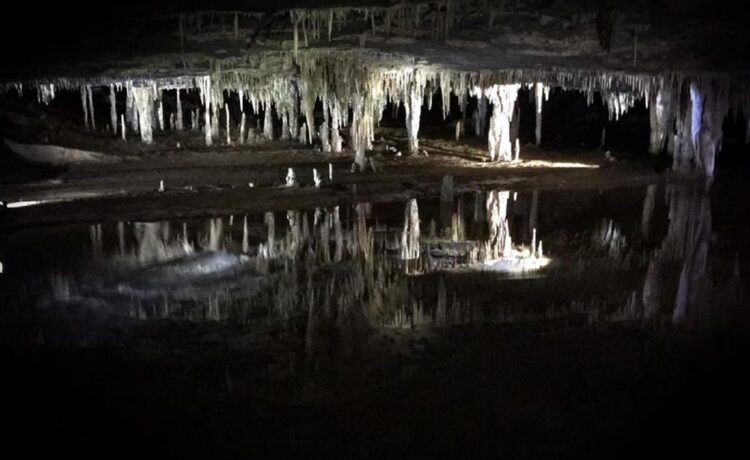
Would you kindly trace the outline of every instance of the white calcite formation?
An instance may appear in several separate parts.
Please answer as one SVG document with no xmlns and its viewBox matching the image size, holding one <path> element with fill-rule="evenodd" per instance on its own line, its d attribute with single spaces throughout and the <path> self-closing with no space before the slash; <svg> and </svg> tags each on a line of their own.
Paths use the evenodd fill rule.
<svg viewBox="0 0 750 460">
<path fill-rule="evenodd" d="M 649 107 L 652 133 L 650 151 L 673 150 L 673 169 L 680 172 L 699 171 L 711 177 L 722 139 L 721 124 L 727 113 L 750 113 L 750 89 L 744 80 L 727 75 L 698 76 L 679 73 L 649 74 L 540 67 L 517 69 L 466 71 L 424 63 L 412 57 L 388 52 L 347 48 L 301 48 L 294 50 L 271 51 L 210 60 L 209 70 L 197 75 L 141 79 L 109 77 L 49 80 L 0 84 L 0 91 L 21 91 L 25 84 L 36 90 L 42 102 L 49 103 L 60 91 L 80 89 L 85 126 L 95 130 L 94 97 L 104 87 L 125 91 L 125 119 L 144 142 L 152 143 L 154 130 L 159 128 L 158 107 L 165 91 L 196 91 L 200 94 L 206 145 L 212 145 L 218 138 L 219 111 L 224 104 L 237 103 L 231 93 L 241 94 L 240 111 L 246 101 L 255 115 L 265 111 L 261 127 L 267 140 L 272 138 L 275 119 L 280 120 L 282 138 L 312 143 L 321 131 L 323 149 L 339 153 L 344 147 L 341 131 L 347 130 L 356 170 L 364 171 L 367 165 L 366 153 L 372 146 L 375 129 L 388 103 L 405 107 L 409 151 L 414 154 L 420 148 L 418 139 L 422 103 L 429 108 L 438 92 L 442 94 L 444 117 L 450 113 L 450 95 L 457 95 L 459 108 L 465 112 L 469 97 L 476 96 L 475 131 L 482 136 L 487 114 L 491 112 L 488 147 L 491 160 L 512 160 L 513 144 L 509 129 L 519 85 L 533 87 L 537 121 L 536 142 L 541 140 L 541 101 L 546 98 L 551 87 L 582 91 L 592 104 L 595 92 L 600 94 L 612 120 L 617 120 L 640 99 Z M 323 9 L 319 12 L 296 10 L 291 15 L 301 35 L 309 40 L 328 34 L 321 31 L 355 13 L 349 9 Z M 408 26 L 409 22 L 389 16 L 387 8 L 362 10 L 379 27 Z M 317 102 L 323 106 L 323 122 L 317 126 L 314 111 Z M 178 130 L 181 118 L 180 96 L 174 127 Z M 414 15 L 423 18 L 410 23 L 423 21 L 426 10 Z M 410 6 L 404 10 L 417 11 Z"/>
<path fill-rule="evenodd" d="M 494 85 L 483 92 L 493 105 L 492 116 L 490 120 L 490 125 L 488 139 L 489 156 L 491 161 L 511 161 L 513 158 L 510 131 L 510 124 L 513 114 L 515 102 L 520 88 L 520 84 L 513 84 L 509 85 Z"/>
</svg>

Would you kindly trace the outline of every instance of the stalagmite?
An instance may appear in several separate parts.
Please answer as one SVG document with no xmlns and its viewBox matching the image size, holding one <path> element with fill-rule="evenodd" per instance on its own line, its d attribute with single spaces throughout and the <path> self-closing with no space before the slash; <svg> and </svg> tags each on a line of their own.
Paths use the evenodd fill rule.
<svg viewBox="0 0 750 460">
<path fill-rule="evenodd" d="M 510 122 L 512 117 L 514 105 L 520 85 L 518 84 L 510 85 L 496 85 L 484 91 L 485 94 L 493 105 L 493 112 L 490 121 L 490 127 L 488 141 L 489 152 L 491 161 L 512 161 L 512 156 L 510 134 Z"/>
<path fill-rule="evenodd" d="M 537 242 L 537 233 L 536 228 L 532 228 L 532 236 L 531 251 L 531 255 L 534 256 L 536 252 L 537 245 L 536 240 Z"/>
<path fill-rule="evenodd" d="M 181 98 L 181 89 L 177 88 L 176 91 L 176 106 L 175 121 L 174 128 L 179 131 L 183 131 L 183 114 Z"/>
<path fill-rule="evenodd" d="M 225 103 L 226 125 L 226 141 L 227 145 L 231 145 L 230 123 L 230 114 L 229 110 L 228 103 Z"/>
<path fill-rule="evenodd" d="M 113 133 L 113 137 L 117 135 L 118 120 L 116 108 L 116 100 L 115 89 L 114 85 L 110 85 L 109 90 L 110 114 L 110 125 Z"/>
<path fill-rule="evenodd" d="M 121 137 L 124 142 L 126 139 L 126 126 L 124 114 L 120 114 L 120 127 Z"/>
<path fill-rule="evenodd" d="M 328 172 L 329 182 L 333 183 L 333 167 L 332 163 L 329 163 L 328 166 Z"/>
<path fill-rule="evenodd" d="M 420 252 L 420 236 L 419 215 L 417 203 L 416 199 L 409 199 L 406 204 L 404 219 L 404 224 L 401 237 L 401 259 L 406 260 L 413 260 L 419 258 Z"/>
<path fill-rule="evenodd" d="M 536 119 L 535 130 L 535 143 L 537 146 L 541 146 L 542 124 L 542 115 L 543 97 L 545 93 L 545 86 L 541 83 L 535 83 L 534 86 L 535 115 Z"/>
</svg>

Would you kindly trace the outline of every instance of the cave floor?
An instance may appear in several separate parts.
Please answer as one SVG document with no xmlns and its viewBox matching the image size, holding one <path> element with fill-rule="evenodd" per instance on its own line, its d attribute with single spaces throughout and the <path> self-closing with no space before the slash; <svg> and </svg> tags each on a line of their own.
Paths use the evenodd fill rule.
<svg viewBox="0 0 750 460">
<path fill-rule="evenodd" d="M 258 146 L 215 146 L 210 149 L 191 145 L 177 149 L 173 137 L 132 153 L 119 141 L 97 146 L 121 159 L 117 164 L 83 163 L 51 168 L 41 178 L 37 169 L 31 174 L 20 167 L 15 175 L 3 177 L 2 197 L 7 203 L 38 201 L 37 205 L 15 209 L 2 220 L 1 227 L 26 226 L 46 223 L 83 222 L 106 220 L 151 220 L 172 217 L 195 217 L 217 212 L 236 213 L 332 205 L 364 201 L 386 201 L 439 194 L 443 176 L 452 175 L 457 192 L 487 189 L 560 189 L 605 188 L 646 184 L 659 180 L 652 161 L 627 155 L 614 155 L 608 160 L 600 150 L 568 149 L 564 152 L 522 145 L 521 161 L 492 163 L 486 160 L 486 146 L 477 137 L 458 141 L 439 139 L 422 139 L 421 148 L 429 155 L 399 156 L 384 148 L 386 144 L 395 148 L 406 141 L 396 130 L 386 131 L 368 155 L 373 157 L 378 172 L 351 173 L 351 152 L 329 153 L 280 141 Z M 288 168 L 294 169 L 299 187 L 284 186 Z M 313 185 L 313 167 L 326 182 L 319 189 Z M 333 182 L 327 181 L 330 163 L 333 169 Z M 164 182 L 164 192 L 158 192 L 160 181 Z"/>
</svg>

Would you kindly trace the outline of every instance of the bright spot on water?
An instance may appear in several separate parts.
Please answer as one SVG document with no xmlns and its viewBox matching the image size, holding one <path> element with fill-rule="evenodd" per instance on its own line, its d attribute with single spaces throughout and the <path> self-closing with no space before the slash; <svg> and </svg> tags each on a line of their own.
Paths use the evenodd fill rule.
<svg viewBox="0 0 750 460">
<path fill-rule="evenodd" d="M 10 209 L 15 208 L 19 208 L 33 206 L 41 204 L 45 202 L 46 201 L 17 201 L 19 202 L 9 203 L 5 206 Z"/>
</svg>

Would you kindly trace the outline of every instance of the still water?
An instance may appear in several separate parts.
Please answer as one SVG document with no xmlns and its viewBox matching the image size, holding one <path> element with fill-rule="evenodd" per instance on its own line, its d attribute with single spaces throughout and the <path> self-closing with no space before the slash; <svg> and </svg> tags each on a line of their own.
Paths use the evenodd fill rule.
<svg viewBox="0 0 750 460">
<path fill-rule="evenodd" d="M 720 350 L 741 353 L 731 345 L 748 330 L 747 287 L 750 236 L 743 202 L 722 199 L 728 192 L 717 186 L 707 193 L 701 186 L 654 184 L 647 187 L 603 190 L 484 191 L 458 193 L 445 203 L 433 198 L 243 215 L 219 215 L 199 220 L 144 222 L 101 222 L 83 225 L 18 229 L 0 234 L 2 347 L 15 351 L 10 362 L 39 378 L 54 377 L 60 371 L 37 368 L 40 352 L 64 353 L 75 388 L 88 387 L 77 379 L 103 362 L 124 362 L 138 369 L 99 376 L 108 395 L 121 393 L 124 385 L 162 403 L 164 393 L 211 401 L 252 400 L 252 417 L 294 419 L 285 428 L 238 424 L 231 431 L 253 426 L 253 435 L 234 435 L 263 440 L 252 448 L 304 452 L 319 441 L 327 453 L 332 441 L 320 433 L 344 429 L 350 419 L 340 414 L 319 426 L 296 412 L 358 407 L 357 413 L 378 413 L 372 406 L 401 400 L 406 420 L 431 416 L 456 418 L 456 423 L 480 423 L 513 434 L 522 422 L 535 427 L 519 439 L 541 430 L 558 439 L 540 451 L 550 453 L 574 443 L 576 430 L 586 431 L 585 439 L 602 440 L 584 427 L 612 423 L 607 432 L 620 430 L 630 411 L 616 423 L 608 418 L 612 397 L 631 401 L 622 392 L 623 379 L 635 387 L 659 368 L 665 382 L 684 378 L 685 368 L 660 367 L 666 350 L 701 350 L 708 341 L 720 341 Z M 213 427 L 200 447 L 212 453 L 221 437 Z M 483 395 L 457 406 L 451 401 L 467 392 Z M 417 436 L 405 441 L 397 436 L 385 445 L 428 442 Z M 223 444 L 222 451 L 243 451 L 244 442 Z M 354 452 L 365 435 L 352 427 Z M 259 401 L 284 408 L 258 410 Z M 80 364 L 87 349 L 96 356 Z M 140 374 L 148 367 L 145 389 Z"/>
</svg>

